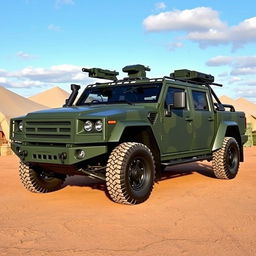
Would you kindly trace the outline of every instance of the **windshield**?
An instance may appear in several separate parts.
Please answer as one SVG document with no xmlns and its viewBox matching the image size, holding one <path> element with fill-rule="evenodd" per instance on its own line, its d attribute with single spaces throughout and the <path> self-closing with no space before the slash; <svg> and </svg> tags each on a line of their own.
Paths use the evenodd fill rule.
<svg viewBox="0 0 256 256">
<path fill-rule="evenodd" d="M 133 84 L 119 85 L 99 87 L 92 87 L 86 88 L 78 101 L 76 105 L 97 104 L 105 104 L 126 103 L 131 104 L 136 103 L 157 102 L 160 93 L 161 87 L 161 82 L 156 84 Z"/>
</svg>

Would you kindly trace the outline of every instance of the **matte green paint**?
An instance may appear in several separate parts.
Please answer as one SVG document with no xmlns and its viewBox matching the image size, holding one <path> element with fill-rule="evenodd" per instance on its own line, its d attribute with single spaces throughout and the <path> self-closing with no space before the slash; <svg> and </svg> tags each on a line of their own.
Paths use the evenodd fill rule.
<svg viewBox="0 0 256 256">
<path fill-rule="evenodd" d="M 67 164 L 71 165 L 103 154 L 107 152 L 107 146 L 89 146 L 83 147 L 78 146 L 70 148 L 64 147 L 36 146 L 31 146 L 21 145 L 17 143 L 12 143 L 11 147 L 15 154 L 19 155 L 19 150 L 24 151 L 24 150 L 28 152 L 28 154 L 23 160 L 27 162 L 45 163 L 60 164 Z M 77 152 L 82 149 L 85 153 L 85 157 L 82 159 L 78 159 L 77 156 Z M 58 155 L 62 153 L 66 153 L 67 154 L 67 158 L 62 162 Z M 39 159 L 39 155 L 41 155 L 41 159 Z M 43 158 L 45 157 L 46 159 Z"/>
<path fill-rule="evenodd" d="M 74 106 L 70 107 L 46 110 L 30 113 L 23 117 L 16 118 L 11 121 L 11 129 L 12 149 L 18 155 L 18 149 L 27 151 L 28 155 L 24 160 L 28 162 L 38 162 L 62 164 L 61 160 L 37 159 L 33 158 L 33 154 L 40 155 L 57 155 L 63 152 L 67 153 L 67 158 L 63 163 L 71 165 L 82 161 L 75 156 L 78 149 L 85 150 L 86 156 L 84 161 L 103 154 L 108 153 L 108 143 L 118 143 L 126 127 L 132 127 L 136 130 L 139 127 L 150 127 L 160 152 L 161 161 L 210 154 L 221 147 L 226 131 L 229 126 L 238 126 L 242 143 L 246 142 L 245 129 L 245 116 L 243 112 L 216 111 L 213 105 L 212 97 L 207 87 L 186 82 L 177 81 L 167 78 L 162 78 L 163 85 L 160 94 L 159 99 L 157 103 L 138 103 L 131 105 L 126 103 L 107 105 L 103 105 Z M 171 116 L 166 115 L 167 108 L 165 104 L 168 87 L 173 87 L 185 89 L 187 109 L 179 110 L 172 110 Z M 192 95 L 193 90 L 201 91 L 206 93 L 208 103 L 209 107 L 208 111 L 196 111 L 194 107 Z M 104 124 L 103 130 L 100 132 L 93 131 L 89 132 L 84 131 L 83 127 L 85 120 L 90 120 L 95 123 L 98 120 L 102 120 Z M 24 128 L 27 133 L 18 131 L 17 126 L 21 119 L 24 123 Z M 156 118 L 153 125 L 148 118 L 148 113 L 156 113 Z M 139 80 L 135 83 L 156 83 L 156 80 Z M 108 124 L 108 120 L 115 120 L 117 124 Z M 109 86 L 108 82 L 95 86 Z"/>
<path fill-rule="evenodd" d="M 230 126 L 234 127 L 239 125 L 236 122 L 232 121 L 223 121 L 225 122 L 221 122 L 219 125 L 217 133 L 215 137 L 215 139 L 212 149 L 212 151 L 214 151 L 222 147 L 222 144 L 228 127 Z"/>
</svg>

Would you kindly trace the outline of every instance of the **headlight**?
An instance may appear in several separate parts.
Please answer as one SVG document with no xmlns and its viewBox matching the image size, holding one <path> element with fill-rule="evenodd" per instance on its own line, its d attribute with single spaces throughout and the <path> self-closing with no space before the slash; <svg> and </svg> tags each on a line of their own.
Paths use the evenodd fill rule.
<svg viewBox="0 0 256 256">
<path fill-rule="evenodd" d="M 84 130 L 88 132 L 92 131 L 93 127 L 93 123 L 91 121 L 87 120 L 84 124 Z"/>
<path fill-rule="evenodd" d="M 21 131 L 22 133 L 23 129 L 23 122 L 21 122 L 23 121 L 19 122 L 18 127 L 19 131 Z"/>
<path fill-rule="evenodd" d="M 96 121 L 95 126 L 95 130 L 99 132 L 101 132 L 103 128 L 103 122 L 101 120 L 97 120 L 99 121 Z"/>
</svg>

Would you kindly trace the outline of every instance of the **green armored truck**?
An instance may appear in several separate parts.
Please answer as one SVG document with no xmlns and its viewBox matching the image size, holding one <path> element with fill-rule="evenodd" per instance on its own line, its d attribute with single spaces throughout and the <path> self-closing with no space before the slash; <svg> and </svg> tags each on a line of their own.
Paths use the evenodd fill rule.
<svg viewBox="0 0 256 256">
<path fill-rule="evenodd" d="M 222 104 L 212 89 L 212 85 L 221 86 L 215 83 L 212 75 L 202 73 L 185 69 L 181 70 L 176 70 L 168 76 L 150 79 L 145 75 L 150 68 L 139 64 L 124 67 L 123 72 L 127 73 L 127 77 L 120 80 L 117 78 L 118 72 L 99 68 L 81 69 L 91 77 L 105 79 L 102 83 L 89 84 L 77 100 L 79 85 L 71 84 L 72 92 L 62 108 L 46 110 L 29 113 L 25 116 L 15 118 L 11 120 L 11 147 L 20 159 L 19 176 L 25 188 L 32 192 L 51 192 L 61 188 L 67 175 L 84 175 L 105 181 L 108 194 L 114 202 L 126 204 L 138 204 L 147 200 L 151 193 L 155 180 L 167 166 L 205 160 L 212 161 L 213 171 L 217 178 L 226 179 L 231 179 L 236 176 L 239 168 L 239 163 L 244 160 L 243 145 L 247 139 L 245 134 L 246 126 L 245 113 L 236 111 L 232 105 Z"/>
</svg>

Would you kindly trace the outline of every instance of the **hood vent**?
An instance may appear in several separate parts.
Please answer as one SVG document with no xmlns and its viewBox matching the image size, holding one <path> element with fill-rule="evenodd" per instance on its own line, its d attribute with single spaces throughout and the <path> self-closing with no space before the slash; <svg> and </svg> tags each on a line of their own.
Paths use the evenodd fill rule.
<svg viewBox="0 0 256 256">
<path fill-rule="evenodd" d="M 157 114 L 157 112 L 149 112 L 147 117 L 151 124 L 154 124 L 156 120 Z"/>
</svg>

